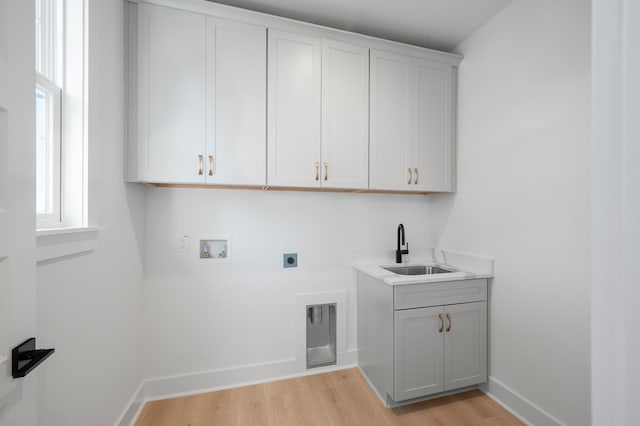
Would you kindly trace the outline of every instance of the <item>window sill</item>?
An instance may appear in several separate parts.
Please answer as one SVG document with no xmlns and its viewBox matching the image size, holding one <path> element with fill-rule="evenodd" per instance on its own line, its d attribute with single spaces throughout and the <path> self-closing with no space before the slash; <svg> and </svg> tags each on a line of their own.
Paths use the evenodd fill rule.
<svg viewBox="0 0 640 426">
<path fill-rule="evenodd" d="M 93 226 L 89 227 L 67 228 L 41 229 L 36 231 L 36 264 L 54 261 L 59 261 L 69 257 L 94 251 L 97 247 L 98 239 L 98 232 L 106 228 L 99 226 Z"/>
</svg>

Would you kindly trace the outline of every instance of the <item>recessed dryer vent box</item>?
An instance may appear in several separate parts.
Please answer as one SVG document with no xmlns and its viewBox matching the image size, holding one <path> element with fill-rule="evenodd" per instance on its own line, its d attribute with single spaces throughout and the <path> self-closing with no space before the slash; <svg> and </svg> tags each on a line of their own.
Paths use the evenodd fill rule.
<svg viewBox="0 0 640 426">
<path fill-rule="evenodd" d="M 230 239 L 225 237 L 218 237 L 220 238 L 200 239 L 199 242 L 199 248 L 198 255 L 200 263 L 230 262 L 231 258 L 230 247 Z"/>
<path fill-rule="evenodd" d="M 307 369 L 331 365 L 336 365 L 337 360 L 336 355 L 336 303 L 330 304 L 310 305 L 306 306 L 307 314 L 306 324 L 307 350 Z"/>
</svg>

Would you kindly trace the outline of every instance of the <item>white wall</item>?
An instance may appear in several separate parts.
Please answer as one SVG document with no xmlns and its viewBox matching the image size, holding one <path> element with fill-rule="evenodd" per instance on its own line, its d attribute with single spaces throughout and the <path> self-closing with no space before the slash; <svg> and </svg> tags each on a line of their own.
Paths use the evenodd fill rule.
<svg viewBox="0 0 640 426">
<path fill-rule="evenodd" d="M 569 425 L 586 425 L 590 421 L 590 165 L 590 3 L 581 0 L 561 1 L 550 0 L 536 1 L 516 0 L 457 48 L 465 57 L 460 69 L 459 94 L 459 179 L 457 195 L 432 198 L 432 209 L 444 226 L 439 246 L 496 258 L 496 276 L 490 292 L 490 374 L 494 388 L 501 384 L 541 410 L 545 422 L 554 420 Z"/>
<path fill-rule="evenodd" d="M 89 207 L 91 219 L 107 228 L 99 232 L 98 249 L 93 253 L 37 266 L 38 340 L 56 348 L 56 353 L 41 366 L 38 399 L 39 424 L 62 426 L 115 424 L 143 379 L 142 364 L 142 244 L 144 197 L 142 187 L 123 183 L 124 29 L 124 3 L 120 0 L 89 0 L 89 174 Z"/>
<path fill-rule="evenodd" d="M 146 377 L 151 378 L 288 360 L 295 358 L 293 311 L 295 294 L 335 290 L 347 290 L 347 349 L 356 349 L 355 290 L 351 265 L 355 258 L 381 251 L 393 263 L 397 224 L 404 223 L 412 254 L 431 244 L 426 198 L 422 196 L 192 189 L 169 189 L 147 188 L 146 193 L 146 263 L 145 296 Z M 232 238 L 232 263 L 210 266 L 196 263 L 197 239 L 229 234 Z M 298 252 L 298 269 L 282 269 L 282 255 L 286 252 Z M 191 253 L 174 252 L 179 235 L 190 235 Z"/>
<path fill-rule="evenodd" d="M 640 172 L 637 165 L 640 160 L 640 82 L 640 5 L 637 1 L 619 0 L 593 0 L 593 139 L 592 144 L 593 166 L 593 245 L 592 288 L 592 416 L 594 425 L 637 425 L 640 372 L 638 361 L 640 354 L 640 311 L 636 308 L 640 293 L 636 269 L 640 252 L 640 194 L 638 187 Z"/>
</svg>

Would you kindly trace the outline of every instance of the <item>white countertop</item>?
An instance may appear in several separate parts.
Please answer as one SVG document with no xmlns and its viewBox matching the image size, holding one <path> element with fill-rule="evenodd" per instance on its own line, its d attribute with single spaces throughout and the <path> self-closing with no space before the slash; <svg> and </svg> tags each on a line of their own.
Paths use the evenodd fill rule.
<svg viewBox="0 0 640 426">
<path fill-rule="evenodd" d="M 436 249 L 431 258 L 415 259 L 408 263 L 360 262 L 354 264 L 353 267 L 357 270 L 385 283 L 391 286 L 435 282 L 454 281 L 470 279 L 491 278 L 494 276 L 494 263 L 493 259 L 485 258 L 467 254 Z M 413 265 L 425 265 L 455 269 L 456 272 L 443 273 L 426 275 L 402 275 L 383 269 L 383 267 L 411 266 Z"/>
</svg>

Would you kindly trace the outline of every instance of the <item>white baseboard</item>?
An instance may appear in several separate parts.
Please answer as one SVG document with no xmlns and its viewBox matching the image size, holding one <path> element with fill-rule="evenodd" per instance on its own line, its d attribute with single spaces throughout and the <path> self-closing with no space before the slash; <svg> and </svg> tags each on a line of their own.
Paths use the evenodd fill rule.
<svg viewBox="0 0 640 426">
<path fill-rule="evenodd" d="M 564 424 L 534 404 L 494 378 L 490 377 L 488 382 L 480 387 L 487 395 L 527 425 L 544 426 L 564 426 Z"/>
<path fill-rule="evenodd" d="M 114 425 L 117 426 L 133 425 L 135 421 L 138 417 L 141 411 L 144 404 L 145 399 L 144 388 L 144 380 L 139 386 L 137 390 L 132 397 L 127 407 L 118 420 Z"/>
<path fill-rule="evenodd" d="M 412 399 L 398 402 L 392 400 L 388 395 L 382 396 L 375 387 L 361 368 L 358 366 L 360 373 L 368 384 L 370 389 L 377 397 L 385 408 L 394 409 L 403 406 L 439 398 L 469 391 L 475 389 L 479 389 L 478 385 L 471 386 L 454 390 Z"/>
<path fill-rule="evenodd" d="M 303 376 L 324 373 L 349 368 L 357 367 L 357 351 L 353 350 L 339 354 L 340 365 L 300 370 L 300 364 L 296 359 L 196 373 L 145 380 L 134 394 L 128 406 L 115 426 L 133 426 L 146 402 L 170 398 L 197 394 Z M 490 376 L 488 383 L 479 386 L 487 395 L 527 425 L 544 426 L 565 426 L 564 424 L 499 381 Z M 390 403 L 380 395 L 370 386 L 384 405 Z M 426 397 L 419 400 L 427 400 L 433 397 Z"/>
<path fill-rule="evenodd" d="M 151 401 L 215 391 L 261 383 L 340 370 L 357 366 L 357 350 L 338 353 L 338 365 L 301 370 L 299 362 L 295 359 L 291 359 L 270 363 L 260 364 L 182 375 L 145 380 L 132 398 L 130 403 L 116 424 L 118 426 L 130 426 L 135 423 L 145 403 Z"/>
</svg>

